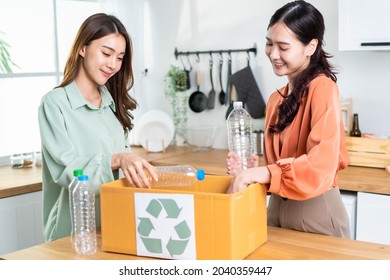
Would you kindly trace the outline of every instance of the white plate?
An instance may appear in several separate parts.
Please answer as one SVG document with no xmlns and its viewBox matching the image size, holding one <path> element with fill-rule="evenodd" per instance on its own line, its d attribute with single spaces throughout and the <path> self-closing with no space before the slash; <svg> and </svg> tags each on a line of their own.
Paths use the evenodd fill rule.
<svg viewBox="0 0 390 280">
<path fill-rule="evenodd" d="M 169 115 L 162 111 L 158 110 L 152 110 L 147 112 L 141 116 L 137 125 L 138 126 L 137 133 L 140 144 L 147 150 L 151 152 L 159 152 L 164 150 L 171 142 L 174 136 L 174 125 L 172 120 Z"/>
</svg>

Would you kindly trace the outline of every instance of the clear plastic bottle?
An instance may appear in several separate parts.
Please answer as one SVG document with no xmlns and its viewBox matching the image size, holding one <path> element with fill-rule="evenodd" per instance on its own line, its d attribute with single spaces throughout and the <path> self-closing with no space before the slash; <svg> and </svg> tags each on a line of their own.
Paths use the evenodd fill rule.
<svg viewBox="0 0 390 280">
<path fill-rule="evenodd" d="M 155 167 L 157 171 L 158 181 L 154 181 L 150 176 L 151 187 L 167 186 L 191 186 L 198 180 L 204 180 L 205 176 L 204 170 L 198 170 L 193 167 L 189 165 L 178 165 L 174 166 L 157 166 Z"/>
<path fill-rule="evenodd" d="M 91 255 L 96 253 L 97 245 L 96 233 L 95 210 L 95 195 L 92 189 L 88 182 L 88 175 L 83 175 L 78 177 L 79 182 L 76 186 L 73 192 L 74 223 L 74 247 L 77 254 L 86 255 Z"/>
<path fill-rule="evenodd" d="M 74 176 L 71 182 L 68 187 L 69 199 L 69 204 L 71 223 L 71 240 L 73 244 L 74 242 L 74 228 L 73 215 L 74 217 L 73 210 L 74 212 L 73 203 L 73 193 L 74 189 L 78 183 L 79 182 L 78 179 L 79 176 L 83 175 L 83 170 L 81 169 L 75 169 L 73 172 L 73 176 Z"/>
<path fill-rule="evenodd" d="M 241 101 L 237 101 L 233 103 L 233 109 L 228 116 L 227 120 L 227 124 L 228 146 L 230 152 L 236 153 L 239 157 L 242 165 L 242 169 L 247 169 L 248 165 L 250 162 L 252 154 L 254 154 L 254 149 L 252 131 L 252 121 L 250 116 L 248 112 L 244 109 Z"/>
</svg>

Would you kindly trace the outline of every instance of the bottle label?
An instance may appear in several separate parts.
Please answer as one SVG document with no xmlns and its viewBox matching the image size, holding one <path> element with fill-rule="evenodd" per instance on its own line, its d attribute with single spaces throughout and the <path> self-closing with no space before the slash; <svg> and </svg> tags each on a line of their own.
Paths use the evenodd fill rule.
<svg viewBox="0 0 390 280">
<path fill-rule="evenodd" d="M 194 211 L 194 196 L 190 194 L 169 194 L 147 193 L 134 193 L 135 203 L 136 238 L 137 242 L 137 255 L 174 259 L 196 259 L 196 245 L 195 234 Z"/>
</svg>

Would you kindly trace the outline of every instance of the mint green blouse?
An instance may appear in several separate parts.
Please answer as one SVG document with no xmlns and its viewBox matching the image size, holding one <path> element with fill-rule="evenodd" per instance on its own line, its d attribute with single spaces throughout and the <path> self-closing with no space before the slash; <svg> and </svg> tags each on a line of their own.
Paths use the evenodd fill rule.
<svg viewBox="0 0 390 280">
<path fill-rule="evenodd" d="M 120 123 L 114 114 L 115 110 L 115 104 L 110 94 L 105 86 L 98 87 L 102 97 L 101 107 L 97 108 L 86 101 L 79 90 L 75 82 L 64 87 L 54 89 L 43 96 L 38 112 L 42 149 L 43 213 L 44 237 L 49 241 L 70 235 L 71 227 L 68 186 L 73 178 L 73 169 L 83 169 L 85 175 L 89 175 L 89 182 L 96 194 L 96 226 L 100 229 L 100 204 L 99 189 L 100 185 L 117 179 L 124 176 L 120 171 L 111 171 L 111 156 L 116 153 L 130 152 L 128 140 Z"/>
</svg>

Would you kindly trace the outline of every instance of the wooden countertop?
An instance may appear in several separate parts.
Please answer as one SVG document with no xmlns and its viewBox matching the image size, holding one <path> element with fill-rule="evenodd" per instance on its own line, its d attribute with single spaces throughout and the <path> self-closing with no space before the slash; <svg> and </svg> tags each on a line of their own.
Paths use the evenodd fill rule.
<svg viewBox="0 0 390 280">
<path fill-rule="evenodd" d="M 390 260 L 390 245 L 386 245 L 345 239 L 341 238 L 301 232 L 273 227 L 268 227 L 268 241 L 250 254 L 246 259 L 257 260 L 328 260 L 336 260 L 340 259 L 355 260 L 363 259 L 384 260 Z M 107 252 L 101 250 L 101 235 L 98 235 L 98 250 L 95 256 L 79 256 L 74 251 L 69 237 L 64 238 L 0 256 L 0 259 L 11 260 L 79 260 L 83 259 L 94 260 L 134 260 L 151 259 L 153 258 Z"/>
<path fill-rule="evenodd" d="M 42 168 L 34 166 L 29 168 L 13 168 L 10 166 L 0 166 L 0 199 L 12 196 L 38 191 L 42 190 Z M 186 154 L 192 151 L 192 150 L 186 147 L 170 147 L 163 153 L 150 153 L 141 147 L 133 147 L 133 151 L 141 156 L 145 159 L 150 162 L 158 159 L 178 156 Z"/>
<path fill-rule="evenodd" d="M 349 167 L 339 172 L 339 186 L 341 190 L 369 192 L 371 193 L 384 194 L 390 195 L 390 174 L 385 169 L 349 166 Z M 180 155 L 164 158 L 160 158 L 150 161 L 154 165 L 173 165 L 188 164 L 193 166 L 198 169 L 204 169 L 207 174 L 218 175 L 226 175 L 226 158 L 227 150 L 214 149 L 204 152 L 194 152 L 186 153 L 185 156 Z M 262 156 L 260 159 L 260 164 L 265 164 Z"/>
<path fill-rule="evenodd" d="M 171 165 L 188 164 L 200 169 L 204 169 L 207 174 L 218 175 L 226 175 L 226 150 L 216 149 L 205 151 L 195 151 L 189 147 L 168 147 L 165 153 L 154 153 L 148 152 L 141 147 L 132 147 L 133 152 L 138 154 L 150 162 L 154 165 Z M 390 174 L 383 169 L 359 167 L 350 166 L 339 173 L 339 185 L 341 190 L 358 191 L 390 195 Z M 41 190 L 42 186 L 41 181 L 41 168 L 37 167 L 18 169 L 14 169 L 9 166 L 4 166 L 0 168 L 0 198 L 3 198 Z M 262 158 L 260 158 L 260 163 L 263 163 Z"/>
<path fill-rule="evenodd" d="M 16 169 L 9 166 L 2 166 L 0 169 L 0 199 L 3 198 L 33 192 L 42 190 L 42 182 L 41 167 L 35 167 Z"/>
</svg>

